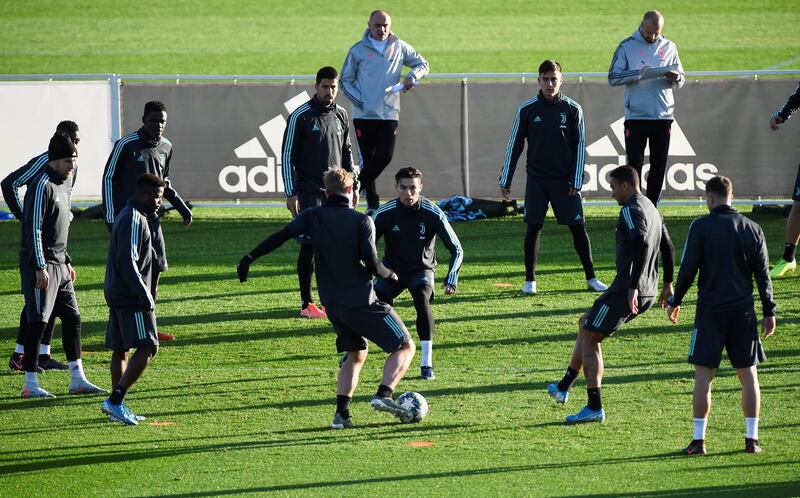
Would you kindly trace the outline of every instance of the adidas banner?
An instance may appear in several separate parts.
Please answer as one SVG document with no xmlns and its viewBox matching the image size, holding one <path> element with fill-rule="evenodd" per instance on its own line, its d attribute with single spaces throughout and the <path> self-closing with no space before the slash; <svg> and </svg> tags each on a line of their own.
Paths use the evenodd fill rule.
<svg viewBox="0 0 800 498">
<path fill-rule="evenodd" d="M 170 175 L 174 186 L 186 200 L 283 198 L 280 152 L 283 133 L 289 113 L 314 95 L 313 83 L 303 82 L 293 85 L 171 85 L 128 83 L 123 87 L 123 135 L 140 127 L 143 107 L 148 100 L 161 100 L 168 106 L 167 136 L 175 146 Z M 676 106 L 664 192 L 665 198 L 696 198 L 702 195 L 706 180 L 719 173 L 732 178 L 738 198 L 790 197 L 800 159 L 799 123 L 788 122 L 776 133 L 768 128 L 769 115 L 780 107 L 797 86 L 795 80 L 748 80 L 708 81 L 689 82 L 675 92 Z M 377 183 L 382 198 L 393 196 L 393 172 L 400 167 L 411 165 L 425 172 L 425 195 L 436 198 L 462 193 L 461 136 L 461 83 L 426 83 L 402 97 L 402 108 L 394 159 Z M 538 92 L 536 80 L 523 83 L 469 83 L 468 117 L 470 196 L 494 198 L 499 197 L 498 179 L 514 115 L 519 105 Z M 605 175 L 614 167 L 625 162 L 623 130 L 623 88 L 612 88 L 604 82 L 565 82 L 562 91 L 583 106 L 586 128 L 585 147 L 584 194 L 587 199 L 608 199 L 611 190 Z M 525 153 L 518 163 L 511 192 L 516 196 L 524 195 Z M 336 101 L 349 110 L 349 102 L 341 93 Z M 357 157 L 357 145 L 353 136 L 353 150 Z"/>
</svg>

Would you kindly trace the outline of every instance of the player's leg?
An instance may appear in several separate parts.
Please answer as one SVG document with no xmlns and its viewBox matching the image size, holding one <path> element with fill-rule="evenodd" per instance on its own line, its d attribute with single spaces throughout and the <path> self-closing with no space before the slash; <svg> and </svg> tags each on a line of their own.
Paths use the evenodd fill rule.
<svg viewBox="0 0 800 498">
<path fill-rule="evenodd" d="M 627 164 L 635 169 L 639 175 L 640 180 L 642 180 L 642 170 L 644 162 L 644 153 L 647 142 L 647 122 L 643 120 L 626 120 L 624 123 L 625 148 L 626 152 Z"/>
<path fill-rule="evenodd" d="M 693 391 L 693 438 L 691 442 L 683 451 L 686 455 L 701 455 L 706 453 L 705 444 L 705 438 L 707 426 L 711 405 L 711 387 L 715 374 L 715 369 L 699 365 L 695 365 L 695 379 Z"/>
<path fill-rule="evenodd" d="M 766 359 L 758 333 L 758 322 L 754 308 L 751 306 L 740 311 L 730 312 L 729 332 L 725 346 L 732 365 L 736 370 L 742 389 L 741 407 L 743 412 L 745 425 L 745 453 L 760 453 L 761 449 L 758 439 L 758 428 L 760 413 L 760 387 L 757 372 L 756 365 Z"/>
<path fill-rule="evenodd" d="M 27 327 L 26 309 L 24 305 L 21 311 L 18 332 L 14 351 L 9 359 L 9 369 L 13 371 L 24 371 L 23 363 L 24 353 L 24 346 Z"/>
<path fill-rule="evenodd" d="M 39 366 L 44 370 L 68 370 L 69 366 L 54 359 L 51 354 L 51 343 L 55 328 L 56 316 L 57 315 L 53 314 L 47 324 L 43 333 L 39 351 Z"/>
<path fill-rule="evenodd" d="M 592 332 L 584 329 L 580 332 L 584 335 L 583 354 L 583 370 L 586 381 L 588 394 L 588 405 L 592 410 L 597 411 L 601 410 L 602 406 L 600 390 L 604 371 L 604 366 L 601 345 L 605 337 L 602 333 L 596 332 Z"/>
<path fill-rule="evenodd" d="M 797 243 L 800 242 L 800 166 L 798 166 L 798 172 L 792 196 L 793 204 L 787 220 L 786 229 L 786 236 L 783 257 L 778 261 L 770 272 L 770 277 L 775 278 L 783 276 L 790 272 L 795 270 L 797 265 L 795 256 Z"/>
<path fill-rule="evenodd" d="M 313 246 L 310 239 L 306 234 L 302 234 L 297 239 L 300 244 L 300 249 L 297 261 L 297 269 L 298 281 L 301 298 L 301 303 L 300 316 L 307 318 L 326 318 L 325 311 L 315 304 L 312 291 L 312 283 L 314 268 L 314 257 Z M 300 211 L 317 207 L 323 205 L 325 201 L 325 196 L 318 193 L 312 193 L 302 192 L 298 194 L 299 207 Z"/>
<path fill-rule="evenodd" d="M 68 390 L 70 394 L 92 394 L 107 393 L 107 391 L 89 382 L 85 374 L 81 357 L 82 344 L 81 331 L 81 317 L 77 302 L 73 285 L 66 265 L 58 265 L 58 270 L 60 274 L 59 289 L 55 306 L 54 312 L 62 321 L 62 341 L 70 372 L 70 382 Z"/>
<path fill-rule="evenodd" d="M 38 355 L 42 336 L 53 312 L 57 292 L 58 282 L 56 270 L 57 265 L 47 263 L 45 267 L 49 277 L 49 284 L 47 289 L 40 289 L 35 287 L 36 277 L 36 269 L 27 264 L 21 265 L 22 281 L 22 289 L 25 300 L 26 320 L 26 330 L 24 342 L 23 363 L 25 374 L 25 381 L 21 393 L 21 397 L 53 397 L 53 395 L 40 387 L 38 373 Z"/>
<path fill-rule="evenodd" d="M 602 292 L 608 289 L 608 286 L 596 278 L 593 262 L 591 243 L 587 232 L 585 228 L 585 224 L 582 223 L 578 224 L 568 225 L 572 234 L 574 247 L 580 259 L 583 268 L 588 289 L 597 292 Z"/>
<path fill-rule="evenodd" d="M 433 286 L 426 284 L 417 285 L 410 289 L 410 293 L 413 299 L 413 303 L 416 311 L 416 327 L 420 342 L 421 355 L 420 366 L 422 379 L 427 380 L 431 380 L 435 379 L 433 368 L 432 353 L 434 329 L 434 318 L 432 313 L 431 304 L 433 296 Z M 432 276 L 429 284 L 433 284 Z"/>
<path fill-rule="evenodd" d="M 349 409 L 354 393 L 359 381 L 360 372 L 367 357 L 367 349 L 351 351 L 346 352 L 347 358 L 339 370 L 337 381 L 337 407 L 331 427 L 335 429 L 341 429 L 354 427 Z"/>
<path fill-rule="evenodd" d="M 649 135 L 650 157 L 650 167 L 648 175 L 647 184 L 646 195 L 656 207 L 658 206 L 664 182 L 668 159 L 672 120 L 655 120 L 649 122 L 650 131 Z"/>
<path fill-rule="evenodd" d="M 374 120 L 375 131 L 373 136 L 375 141 L 375 146 L 374 153 L 369 164 L 365 168 L 365 188 L 367 192 L 367 197 L 368 209 L 376 210 L 380 205 L 380 200 L 376 186 L 376 180 L 392 160 L 396 141 L 396 135 L 398 126 L 398 122 L 393 120 Z"/>
<path fill-rule="evenodd" d="M 376 152 L 377 140 L 377 135 L 376 120 L 353 119 L 357 147 L 361 163 L 361 170 L 359 174 L 360 187 L 362 191 L 370 191 L 375 189 L 374 181 L 376 177 L 372 177 L 372 164 Z M 368 200 L 368 207 L 367 214 L 371 215 L 375 208 L 371 208 Z"/>
<path fill-rule="evenodd" d="M 135 348 L 137 349 L 129 358 L 119 380 L 108 398 L 103 403 L 101 409 L 112 418 L 127 425 L 137 425 L 139 418 L 125 405 L 125 398 L 130 388 L 136 383 L 158 351 L 158 340 L 156 334 L 157 326 L 154 312 L 113 309 L 110 311 L 114 316 L 107 332 L 106 345 L 117 353 L 117 359 L 121 359 L 120 352 Z"/>
<path fill-rule="evenodd" d="M 524 218 L 527 228 L 524 240 L 525 280 L 522 290 L 522 294 L 531 295 L 537 292 L 536 276 L 535 272 L 540 246 L 540 237 L 546 215 L 550 202 L 548 194 L 545 188 L 545 180 L 535 178 L 529 174 L 526 180 L 525 203 L 525 213 Z"/>
</svg>

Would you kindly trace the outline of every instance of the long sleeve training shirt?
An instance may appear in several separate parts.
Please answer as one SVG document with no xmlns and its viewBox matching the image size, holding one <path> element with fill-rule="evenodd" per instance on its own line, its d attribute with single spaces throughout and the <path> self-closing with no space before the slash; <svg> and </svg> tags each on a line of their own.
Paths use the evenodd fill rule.
<svg viewBox="0 0 800 498">
<path fill-rule="evenodd" d="M 773 297 L 771 281 L 769 274 L 767 246 L 761 227 L 738 212 L 731 206 L 723 205 L 715 208 L 707 215 L 696 219 L 690 224 L 673 297 L 670 301 L 678 307 L 699 273 L 697 306 L 719 311 L 723 311 L 753 305 L 753 276 L 757 284 L 764 316 L 774 316 L 776 307 Z"/>
<path fill-rule="evenodd" d="M 348 115 L 345 109 L 335 103 L 329 107 L 323 106 L 315 96 L 295 110 L 289 117 L 284 134 L 282 149 L 282 171 L 285 194 L 289 198 L 299 193 L 324 193 L 323 175 L 329 167 L 340 167 L 348 171 L 354 171 L 350 137 Z"/>
<path fill-rule="evenodd" d="M 169 177 L 173 148 L 171 142 L 162 136 L 158 141 L 151 140 L 141 128 L 136 132 L 127 135 L 116 142 L 109 157 L 103 174 L 102 199 L 106 222 L 113 225 L 116 215 L 126 206 L 128 199 L 133 197 L 137 179 L 141 174 L 148 173 L 156 175 L 165 182 L 164 196 L 178 211 L 184 219 L 191 217 L 191 210 L 172 186 Z"/>
<path fill-rule="evenodd" d="M 105 298 L 109 307 L 148 311 L 154 310 L 154 302 L 151 292 L 151 281 L 154 262 L 151 232 L 147 221 L 155 217 L 155 213 L 147 213 L 131 198 L 127 205 L 116 216 L 109 244 L 104 290 Z"/>
<path fill-rule="evenodd" d="M 384 236 L 385 242 L 385 255 L 383 261 L 386 266 L 397 273 L 404 273 L 435 269 L 437 263 L 435 251 L 435 244 L 437 234 L 450 253 L 449 267 L 445 283 L 457 288 L 458 276 L 463 260 L 464 253 L 460 242 L 442 210 L 428 199 L 421 197 L 418 203 L 410 207 L 406 207 L 397 199 L 390 201 L 377 210 L 374 220 L 377 240 Z"/>
<path fill-rule="evenodd" d="M 48 153 L 45 152 L 33 158 L 23 166 L 14 171 L 4 178 L 0 183 L 4 200 L 10 211 L 18 220 L 22 221 L 23 217 L 23 203 L 19 196 L 19 189 L 23 186 L 29 188 L 35 178 L 44 170 L 47 165 L 49 160 Z M 74 187 L 78 170 L 77 166 L 69 178 L 70 186 Z"/>
<path fill-rule="evenodd" d="M 69 178 L 65 180 L 47 165 L 44 170 L 32 180 L 31 185 L 25 196 L 23 208 L 23 225 L 21 243 L 21 260 L 31 265 L 36 269 L 44 269 L 47 263 L 64 264 L 71 262 L 67 249 L 70 222 L 71 182 Z"/>
<path fill-rule="evenodd" d="M 527 153 L 526 170 L 528 174 L 538 178 L 563 178 L 577 190 L 582 189 L 585 158 L 585 140 L 583 110 L 578 103 L 562 94 L 557 95 L 553 101 L 548 101 L 540 91 L 537 96 L 525 102 L 517 110 L 510 134 L 499 181 L 501 187 L 510 188 L 517 163 L 527 140 Z"/>
</svg>

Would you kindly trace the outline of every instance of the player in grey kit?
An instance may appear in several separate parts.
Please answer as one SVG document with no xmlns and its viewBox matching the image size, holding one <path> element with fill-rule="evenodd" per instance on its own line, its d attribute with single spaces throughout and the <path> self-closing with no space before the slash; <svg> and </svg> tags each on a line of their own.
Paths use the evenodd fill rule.
<svg viewBox="0 0 800 498">
<path fill-rule="evenodd" d="M 33 180 L 45 169 L 49 160 L 48 153 L 45 152 L 33 158 L 27 163 L 5 177 L 1 183 L 3 197 L 11 213 L 19 220 L 23 220 L 23 205 L 19 195 L 19 189 L 23 186 L 30 188 Z M 47 325 L 41 340 L 39 354 L 38 365 L 41 370 L 67 370 L 68 366 L 52 358 L 50 346 L 54 329 L 56 316 L 53 315 Z M 9 369 L 19 371 L 24 371 L 23 363 L 24 341 L 27 320 L 25 307 L 23 308 L 20 318 L 20 323 L 15 350 L 9 359 Z M 73 121 L 66 120 L 60 122 L 55 130 L 66 134 L 77 148 L 80 141 L 79 126 Z M 75 184 L 77 173 L 76 169 L 70 176 L 71 187 Z"/>
<path fill-rule="evenodd" d="M 90 394 L 107 392 L 88 381 L 85 376 L 81 358 L 81 319 L 73 285 L 75 274 L 67 249 L 70 221 L 71 177 L 77 164 L 77 149 L 67 134 L 58 132 L 51 138 L 48 148 L 48 166 L 31 182 L 31 187 L 26 193 L 23 208 L 23 232 L 19 262 L 26 314 L 26 331 L 24 345 L 25 382 L 21 392 L 21 397 L 54 397 L 49 392 L 40 387 L 37 369 L 39 347 L 43 333 L 53 313 L 62 321 L 62 338 L 71 376 L 69 387 L 70 394 Z"/>
<path fill-rule="evenodd" d="M 758 425 L 760 410 L 760 393 L 756 365 L 766 359 L 759 336 L 753 297 L 753 277 L 757 283 L 762 305 L 764 338 L 771 336 L 775 329 L 775 305 L 768 269 L 768 258 L 765 238 L 761 227 L 732 208 L 732 183 L 727 177 L 716 176 L 706 183 L 706 203 L 710 213 L 693 221 L 689 229 L 674 294 L 668 301 L 667 316 L 673 323 L 677 323 L 681 302 L 699 272 L 696 314 L 690 342 L 689 362 L 695 365 L 695 385 L 693 393 L 693 441 L 683 450 L 686 455 L 706 454 L 705 436 L 711 402 L 711 386 L 724 347 L 742 385 L 742 408 L 745 419 L 745 453 L 761 453 L 758 438 Z"/>
<path fill-rule="evenodd" d="M 157 263 L 154 258 L 153 239 L 149 224 L 157 216 L 166 183 L 154 174 L 142 174 L 136 181 L 134 197 L 128 200 L 127 205 L 116 215 L 109 245 L 104 292 L 109 309 L 109 319 L 106 335 L 106 347 L 112 350 L 110 366 L 113 390 L 109 398 L 103 402 L 100 409 L 112 419 L 128 425 L 136 425 L 144 418 L 133 413 L 124 402 L 127 392 L 142 374 L 158 351 L 159 342 L 156 333 L 155 303 L 151 290 L 152 279 Z M 134 348 L 136 352 L 128 359 L 128 351 Z"/>
<path fill-rule="evenodd" d="M 609 172 L 613 198 L 622 206 L 616 228 L 616 276 L 608 290 L 598 297 L 589 311 L 579 319 L 580 329 L 566 374 L 560 382 L 548 385 L 548 393 L 558 404 L 568 401 L 569 392 L 582 367 L 587 381 L 588 405 L 576 414 L 565 417 L 567 423 L 601 422 L 605 420 L 600 391 L 603 372 L 603 362 L 601 343 L 623 325 L 651 307 L 657 299 L 664 305 L 673 292 L 672 284 L 674 269 L 674 250 L 664 227 L 661 216 L 651 201 L 640 192 L 638 173 L 631 167 L 622 165 Z M 669 251 L 663 254 L 664 274 L 664 288 L 658 299 L 658 251 L 664 237 L 668 242 Z"/>
<path fill-rule="evenodd" d="M 301 212 L 291 223 L 265 240 L 242 258 L 237 267 L 240 282 L 246 281 L 250 264 L 256 259 L 271 252 L 293 237 L 303 233 L 309 234 L 314 248 L 314 257 L 318 264 L 316 275 L 321 302 L 327 308 L 327 315 L 337 335 L 336 344 L 339 353 L 347 352 L 347 360 L 339 370 L 337 385 L 337 408 L 331 427 L 335 429 L 354 427 L 349 411 L 350 403 L 358 382 L 360 372 L 367 355 L 367 338 L 389 354 L 384 364 L 381 383 L 371 403 L 374 409 L 391 413 L 405 422 L 411 422 L 414 414 L 393 400 L 394 389 L 405 374 L 415 354 L 415 346 L 403 322 L 389 305 L 378 300 L 373 289 L 372 276 L 397 280 L 397 276 L 382 264 L 378 258 L 374 240 L 374 225 L 371 218 L 352 209 L 354 175 L 340 168 L 329 168 L 324 177 L 327 199 L 324 205 Z"/>
</svg>

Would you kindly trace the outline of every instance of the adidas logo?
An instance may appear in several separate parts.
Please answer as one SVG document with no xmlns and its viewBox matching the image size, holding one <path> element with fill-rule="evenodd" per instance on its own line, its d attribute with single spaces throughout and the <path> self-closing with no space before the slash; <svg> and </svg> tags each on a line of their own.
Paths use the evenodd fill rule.
<svg viewBox="0 0 800 498">
<path fill-rule="evenodd" d="M 400 230 L 399 226 L 397 225 L 396 225 L 392 228 L 392 232 L 399 232 Z"/>
<path fill-rule="evenodd" d="M 144 159 L 142 154 L 139 154 L 138 159 L 137 157 L 137 162 L 144 162 Z"/>
<path fill-rule="evenodd" d="M 597 191 L 601 189 L 610 192 L 611 188 L 606 175 L 616 167 L 627 163 L 625 152 L 624 125 L 624 116 L 610 124 L 611 132 L 585 147 L 587 157 L 584 172 L 584 191 Z M 713 164 L 703 162 L 698 164 L 686 162 L 678 162 L 667 165 L 664 190 L 668 184 L 673 190 L 703 192 L 705 188 L 705 182 L 718 174 L 718 168 Z M 672 124 L 669 152 L 669 158 L 680 157 L 696 157 L 696 153 L 676 119 Z M 644 179 L 642 183 L 642 190 L 646 189 L 650 165 L 646 162 L 642 169 Z M 593 163 L 591 158 L 603 158 L 616 157 L 616 162 L 602 164 Z M 644 150 L 645 159 L 649 157 L 649 145 Z"/>
<path fill-rule="evenodd" d="M 257 135 L 233 150 L 237 159 L 259 160 L 259 164 L 254 166 L 238 165 L 228 165 L 221 169 L 218 178 L 220 187 L 225 191 L 231 193 L 253 192 L 260 193 L 284 191 L 283 178 L 280 170 L 283 135 L 287 122 L 283 114 L 278 114 L 258 127 L 261 136 Z M 284 107 L 288 115 L 310 99 L 309 93 L 304 91 L 284 102 Z M 264 144 L 268 148 L 271 154 L 266 151 Z"/>
<path fill-rule="evenodd" d="M 534 123 L 538 123 L 542 121 L 540 117 L 537 115 L 533 121 Z"/>
<path fill-rule="evenodd" d="M 574 219 L 576 221 L 581 221 L 583 219 L 581 215 L 579 214 L 578 213 Z"/>
<path fill-rule="evenodd" d="M 320 131 L 320 130 L 319 126 L 315 123 L 312 128 L 312 132 Z"/>
</svg>

